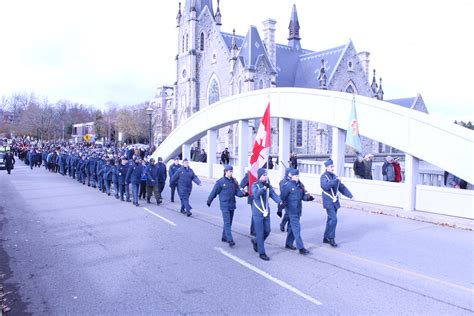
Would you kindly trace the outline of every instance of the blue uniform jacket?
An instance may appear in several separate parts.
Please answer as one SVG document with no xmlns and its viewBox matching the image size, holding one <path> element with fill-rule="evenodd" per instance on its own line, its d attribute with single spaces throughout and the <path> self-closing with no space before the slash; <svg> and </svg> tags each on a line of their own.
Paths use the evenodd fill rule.
<svg viewBox="0 0 474 316">
<path fill-rule="evenodd" d="M 224 211 L 236 210 L 236 201 L 235 196 L 242 197 L 246 195 L 244 193 L 237 182 L 234 178 L 230 178 L 230 179 L 224 176 L 217 181 L 207 200 L 209 206 L 218 194 L 219 195 L 220 209 Z"/>
<path fill-rule="evenodd" d="M 160 162 L 158 164 L 157 162 L 158 170 L 158 183 L 164 186 L 165 183 L 167 178 L 167 171 L 166 166 L 164 163 Z"/>
<path fill-rule="evenodd" d="M 141 176 L 143 169 L 143 167 L 141 163 L 139 164 L 135 164 L 129 168 L 129 169 L 126 176 L 126 182 L 129 183 L 136 184 L 140 184 Z"/>
<path fill-rule="evenodd" d="M 197 177 L 192 169 L 188 167 L 183 167 L 176 171 L 171 179 L 170 184 L 173 185 L 177 185 L 178 189 L 179 196 L 185 196 L 190 194 L 192 190 L 192 181 L 199 185 L 201 184 L 201 180 Z"/>
<path fill-rule="evenodd" d="M 126 178 L 130 165 L 128 164 L 124 164 L 126 165 L 120 165 L 118 168 L 118 182 L 120 185 L 124 184 L 128 184 L 130 183 L 126 181 L 129 180 Z"/>
<path fill-rule="evenodd" d="M 105 164 L 101 171 L 102 175 L 104 180 L 108 181 L 112 181 L 112 166 L 109 164 Z"/>
<path fill-rule="evenodd" d="M 159 170 L 158 165 L 151 165 L 151 164 L 147 166 L 146 171 L 147 181 L 146 185 L 149 186 L 158 186 L 159 176 Z"/>
<path fill-rule="evenodd" d="M 302 211 L 302 201 L 310 201 L 310 195 L 306 193 L 303 185 L 298 181 L 289 180 L 283 185 L 281 189 L 280 197 L 284 204 L 288 214 L 294 214 L 301 215 Z"/>
<path fill-rule="evenodd" d="M 351 193 L 334 174 L 326 171 L 325 173 L 321 175 L 320 182 L 321 187 L 323 191 L 322 192 L 322 197 L 323 205 L 324 209 L 333 208 L 337 209 L 340 208 L 340 204 L 338 196 L 337 197 L 338 192 L 350 198 L 353 197 Z"/>
<path fill-rule="evenodd" d="M 112 175 L 112 182 L 117 183 L 118 183 L 118 165 L 115 165 L 115 164 L 111 166 L 111 170 L 110 172 Z"/>
<path fill-rule="evenodd" d="M 174 173 L 182 167 L 182 165 L 181 164 L 177 164 L 177 165 L 173 163 L 169 168 L 170 184 L 171 187 L 171 179 Z"/>
<path fill-rule="evenodd" d="M 253 201 L 251 205 L 252 207 L 252 215 L 263 215 L 262 211 L 266 211 L 270 212 L 270 207 L 267 201 L 268 197 L 274 200 L 277 204 L 281 203 L 281 199 L 275 192 L 272 186 L 267 182 L 270 188 L 267 188 L 260 180 L 252 184 Z"/>
<path fill-rule="evenodd" d="M 94 175 L 96 174 L 96 166 L 97 162 L 96 158 L 90 158 L 87 165 L 89 174 Z"/>
</svg>

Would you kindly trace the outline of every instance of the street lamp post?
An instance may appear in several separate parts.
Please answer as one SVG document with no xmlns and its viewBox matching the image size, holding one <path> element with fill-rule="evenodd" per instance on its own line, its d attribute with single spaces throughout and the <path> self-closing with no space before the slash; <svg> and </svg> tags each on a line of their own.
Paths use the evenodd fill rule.
<svg viewBox="0 0 474 316">
<path fill-rule="evenodd" d="M 151 150 L 152 144 L 152 119 L 153 109 L 150 107 L 149 106 L 146 110 L 149 118 L 149 144 Z"/>
</svg>

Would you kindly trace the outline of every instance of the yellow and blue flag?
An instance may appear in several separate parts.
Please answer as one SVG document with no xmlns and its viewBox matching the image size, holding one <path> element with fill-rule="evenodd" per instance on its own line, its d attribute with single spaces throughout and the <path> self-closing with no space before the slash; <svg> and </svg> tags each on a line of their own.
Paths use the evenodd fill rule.
<svg viewBox="0 0 474 316">
<path fill-rule="evenodd" d="M 349 125 L 347 129 L 346 136 L 346 144 L 352 148 L 358 153 L 362 153 L 362 149 L 360 137 L 359 132 L 359 125 L 357 117 L 356 109 L 355 104 L 355 98 L 354 96 L 352 103 L 352 107 L 349 121 Z"/>
</svg>

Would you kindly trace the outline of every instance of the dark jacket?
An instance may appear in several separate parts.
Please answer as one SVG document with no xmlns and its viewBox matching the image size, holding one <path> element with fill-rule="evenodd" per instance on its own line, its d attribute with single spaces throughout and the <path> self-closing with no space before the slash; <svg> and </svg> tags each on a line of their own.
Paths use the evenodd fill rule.
<svg viewBox="0 0 474 316">
<path fill-rule="evenodd" d="M 11 153 L 6 153 L 5 158 L 5 165 L 7 169 L 12 169 L 14 164 L 15 164 L 15 160 L 13 154 Z"/>
<path fill-rule="evenodd" d="M 174 162 L 169 168 L 169 173 L 170 179 L 171 179 L 174 173 L 182 167 L 182 165 L 181 164 L 177 164 L 177 166 Z M 171 187 L 171 182 L 170 185 Z"/>
<path fill-rule="evenodd" d="M 234 178 L 230 178 L 230 179 L 225 176 L 221 177 L 216 183 L 207 200 L 207 204 L 210 205 L 216 196 L 219 195 L 220 209 L 224 211 L 236 210 L 236 201 L 235 196 L 241 197 L 246 196 L 242 189 L 239 188 L 239 184 L 237 182 Z"/>
<path fill-rule="evenodd" d="M 365 166 L 363 161 L 355 160 L 353 166 L 355 176 L 356 175 L 362 178 L 365 178 Z"/>
<path fill-rule="evenodd" d="M 125 184 L 129 184 L 129 180 L 128 182 L 126 177 L 130 166 L 128 163 L 124 165 L 119 165 L 118 170 L 118 182 L 120 185 Z"/>
<path fill-rule="evenodd" d="M 335 174 L 326 171 L 325 173 L 321 175 L 320 180 L 320 185 L 322 189 L 322 195 L 323 207 L 326 209 L 331 208 L 340 209 L 340 204 L 339 200 L 338 193 L 339 192 L 348 197 L 351 198 L 353 197 L 351 193 L 342 183 L 339 178 L 337 178 Z"/>
<path fill-rule="evenodd" d="M 192 169 L 188 167 L 183 167 L 176 171 L 171 179 L 171 185 L 177 185 L 178 189 L 179 196 L 186 196 L 191 194 L 192 188 L 192 181 L 199 185 L 201 184 L 201 180 L 197 177 Z"/>
<path fill-rule="evenodd" d="M 302 210 L 302 201 L 308 201 L 312 200 L 311 195 L 308 194 L 301 183 L 291 180 L 285 183 L 282 188 L 280 196 L 281 199 L 284 203 L 286 210 L 287 214 L 296 214 L 301 216 Z"/>
<path fill-rule="evenodd" d="M 160 162 L 157 163 L 158 171 L 158 182 L 161 187 L 164 187 L 167 177 L 167 171 L 166 166 L 164 163 Z"/>
<path fill-rule="evenodd" d="M 152 186 L 154 187 L 159 185 L 159 170 L 158 165 L 154 164 L 155 165 L 149 164 L 146 169 L 146 174 L 147 178 L 146 183 L 147 186 Z"/>
<path fill-rule="evenodd" d="M 135 165 L 129 167 L 126 177 L 126 182 L 129 183 L 136 184 L 140 184 L 143 167 L 141 163 L 137 163 L 139 164 L 133 164 Z"/>
</svg>

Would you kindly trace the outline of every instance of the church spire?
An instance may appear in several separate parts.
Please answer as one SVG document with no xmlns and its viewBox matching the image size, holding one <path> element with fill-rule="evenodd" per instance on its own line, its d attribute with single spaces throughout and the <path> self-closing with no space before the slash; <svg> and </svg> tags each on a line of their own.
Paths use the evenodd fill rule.
<svg viewBox="0 0 474 316">
<path fill-rule="evenodd" d="M 379 100 L 383 100 L 384 90 L 383 92 L 382 85 L 382 78 L 380 78 L 380 82 L 378 91 L 377 92 L 377 99 Z"/>
<path fill-rule="evenodd" d="M 319 77 L 318 78 L 320 86 L 320 89 L 322 89 L 326 90 L 327 88 L 327 77 L 325 67 L 325 61 L 323 58 L 321 61 L 321 65 Z"/>
<path fill-rule="evenodd" d="M 217 0 L 217 7 L 216 12 L 214 17 L 216 22 L 216 26 L 217 25 L 219 26 L 223 24 L 221 22 L 222 16 L 220 10 L 220 0 Z"/>
<path fill-rule="evenodd" d="M 235 28 L 234 27 L 233 32 L 232 41 L 231 48 L 233 52 L 238 50 L 238 48 L 236 42 L 235 32 Z"/>
<path fill-rule="evenodd" d="M 372 93 L 374 97 L 377 96 L 377 92 L 378 86 L 376 80 L 376 71 L 374 68 L 373 73 L 373 78 L 371 86 Z"/>
<path fill-rule="evenodd" d="M 180 25 L 182 16 L 181 9 L 181 2 L 179 2 L 179 8 L 177 16 L 176 15 L 177 27 L 181 26 Z"/>
<path fill-rule="evenodd" d="M 301 39 L 299 35 L 300 28 L 296 7 L 295 3 L 292 8 L 292 11 L 289 25 L 288 29 L 289 29 L 288 45 L 296 49 L 300 49 L 300 39 Z"/>
</svg>

